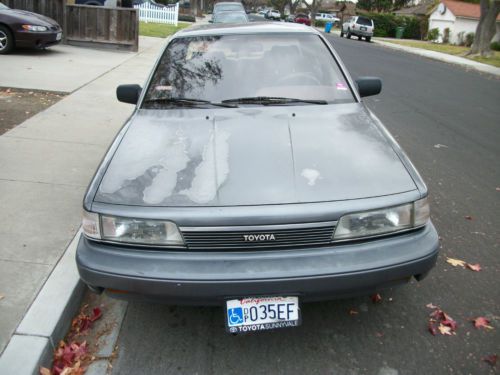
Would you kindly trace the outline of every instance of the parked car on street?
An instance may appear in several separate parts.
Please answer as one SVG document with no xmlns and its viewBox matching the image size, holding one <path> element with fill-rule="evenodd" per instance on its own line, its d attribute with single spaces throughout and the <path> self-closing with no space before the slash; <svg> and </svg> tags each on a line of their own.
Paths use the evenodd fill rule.
<svg viewBox="0 0 500 375">
<path fill-rule="evenodd" d="M 214 15 L 219 12 L 223 12 L 234 11 L 239 12 L 237 11 L 245 12 L 245 10 L 241 2 L 219 2 L 214 5 L 213 11 L 213 15 Z"/>
<path fill-rule="evenodd" d="M 266 20 L 267 19 L 276 20 L 280 20 L 281 18 L 281 14 L 278 10 L 272 9 L 269 9 L 265 15 Z"/>
<path fill-rule="evenodd" d="M 297 14 L 295 17 L 294 21 L 295 23 L 304 24 L 308 26 L 312 25 L 311 24 L 311 21 L 307 14 Z"/>
<path fill-rule="evenodd" d="M 223 12 L 218 12 L 212 16 L 212 20 L 209 22 L 214 23 L 245 23 L 249 22 L 249 18 L 245 12 L 237 11 L 225 11 Z"/>
<path fill-rule="evenodd" d="M 44 48 L 58 44 L 62 39 L 62 30 L 59 24 L 54 20 L 48 17 L 35 13 L 22 10 L 11 9 L 0 2 L 0 54 L 7 54 L 17 47 Z"/>
<path fill-rule="evenodd" d="M 117 87 L 118 100 L 137 106 L 111 145 L 88 188 L 83 203 L 83 234 L 78 243 L 76 260 L 81 279 L 95 292 L 105 291 L 113 297 L 158 299 L 170 304 L 223 305 L 226 330 L 233 333 L 297 326 L 301 321 L 299 303 L 355 295 L 376 293 L 381 289 L 408 282 L 413 277 L 421 281 L 435 264 L 439 246 L 438 235 L 429 217 L 428 188 L 404 152 L 377 117 L 365 105 L 361 98 L 381 92 L 381 80 L 370 76 L 352 80 L 333 47 L 320 32 L 300 24 L 263 22 L 240 25 L 204 25 L 178 31 L 168 42 L 143 89 L 136 84 Z"/>
<path fill-rule="evenodd" d="M 347 21 L 343 23 L 340 36 L 343 37 L 345 34 L 349 40 L 353 35 L 358 37 L 359 40 L 361 40 L 363 36 L 367 42 L 370 42 L 374 32 L 374 25 L 373 20 L 366 17 L 360 16 L 353 16 L 355 17 L 350 17 Z"/>
<path fill-rule="evenodd" d="M 315 20 L 321 20 L 333 22 L 337 22 L 341 20 L 340 19 L 331 14 L 327 13 L 316 13 L 315 18 Z"/>
</svg>

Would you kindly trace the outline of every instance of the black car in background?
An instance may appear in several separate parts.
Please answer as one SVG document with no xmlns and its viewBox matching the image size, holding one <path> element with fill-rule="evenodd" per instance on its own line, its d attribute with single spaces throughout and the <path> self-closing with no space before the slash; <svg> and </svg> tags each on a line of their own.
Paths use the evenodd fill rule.
<svg viewBox="0 0 500 375">
<path fill-rule="evenodd" d="M 58 44 L 62 39 L 62 30 L 59 24 L 54 20 L 48 17 L 38 14 L 22 10 L 11 9 L 0 2 L 0 54 L 6 54 L 12 51 L 16 47 L 25 47 L 44 48 Z"/>
</svg>

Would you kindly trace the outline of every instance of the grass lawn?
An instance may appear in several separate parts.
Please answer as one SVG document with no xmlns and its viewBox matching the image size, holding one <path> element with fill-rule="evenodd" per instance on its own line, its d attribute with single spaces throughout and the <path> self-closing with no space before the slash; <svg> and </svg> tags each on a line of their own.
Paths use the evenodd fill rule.
<svg viewBox="0 0 500 375">
<path fill-rule="evenodd" d="M 435 51 L 449 54 L 454 55 L 461 56 L 483 63 L 495 66 L 500 67 L 500 51 L 493 51 L 494 55 L 490 58 L 476 57 L 471 57 L 463 56 L 469 49 L 468 47 L 456 46 L 454 45 L 431 43 L 432 42 L 413 40 L 407 40 L 384 39 L 384 41 L 396 44 Z"/>
<path fill-rule="evenodd" d="M 172 25 L 168 24 L 152 23 L 140 22 L 139 27 L 139 35 L 145 36 L 156 37 L 164 38 L 178 31 L 191 25 L 191 23 L 183 22 L 179 22 L 177 26 Z"/>
</svg>

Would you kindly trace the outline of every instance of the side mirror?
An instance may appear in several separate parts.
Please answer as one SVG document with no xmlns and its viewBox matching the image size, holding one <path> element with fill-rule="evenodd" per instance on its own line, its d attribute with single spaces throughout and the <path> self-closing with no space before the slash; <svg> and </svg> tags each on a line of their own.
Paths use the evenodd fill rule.
<svg viewBox="0 0 500 375">
<path fill-rule="evenodd" d="M 121 85 L 117 87 L 116 92 L 117 99 L 121 102 L 132 104 L 137 104 L 140 95 L 142 90 L 141 86 L 137 84 L 124 84 L 126 85 Z"/>
<path fill-rule="evenodd" d="M 382 82 L 380 78 L 374 77 L 360 77 L 355 81 L 358 87 L 359 96 L 363 97 L 375 95 L 380 94 L 382 86 Z"/>
</svg>

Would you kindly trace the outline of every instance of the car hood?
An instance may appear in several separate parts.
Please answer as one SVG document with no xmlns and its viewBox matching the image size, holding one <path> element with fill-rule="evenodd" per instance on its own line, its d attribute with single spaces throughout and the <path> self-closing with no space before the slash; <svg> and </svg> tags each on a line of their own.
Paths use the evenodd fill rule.
<svg viewBox="0 0 500 375">
<path fill-rule="evenodd" d="M 196 109 L 162 110 L 139 110 L 130 121 L 129 126 L 109 164 L 95 196 L 96 202 L 126 205 L 157 206 L 229 206 L 298 203 L 349 200 L 397 194 L 417 189 L 414 182 L 388 141 L 362 104 L 349 104 L 243 108 L 210 110 Z"/>
<path fill-rule="evenodd" d="M 46 16 L 31 12 L 23 10 L 13 9 L 9 9 L 1 12 L 9 16 L 11 20 L 15 19 L 22 23 L 27 23 L 36 25 L 49 27 L 52 26 L 59 26 L 56 21 Z"/>
</svg>

